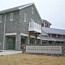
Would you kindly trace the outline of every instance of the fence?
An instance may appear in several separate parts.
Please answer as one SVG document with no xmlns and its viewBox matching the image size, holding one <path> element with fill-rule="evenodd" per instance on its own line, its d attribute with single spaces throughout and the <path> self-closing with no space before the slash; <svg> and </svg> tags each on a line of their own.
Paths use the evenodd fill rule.
<svg viewBox="0 0 65 65">
<path fill-rule="evenodd" d="M 62 54 L 62 46 L 26 46 L 26 52 L 29 53 L 39 53 L 52 54 Z"/>
</svg>

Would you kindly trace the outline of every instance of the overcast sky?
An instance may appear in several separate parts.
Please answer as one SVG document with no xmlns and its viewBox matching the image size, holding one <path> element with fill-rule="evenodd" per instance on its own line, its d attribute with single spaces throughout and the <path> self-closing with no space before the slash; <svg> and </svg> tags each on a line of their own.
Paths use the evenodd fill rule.
<svg viewBox="0 0 65 65">
<path fill-rule="evenodd" d="M 23 5 L 25 4 L 34 2 L 34 4 L 35 4 L 38 11 L 42 19 L 46 19 L 47 20 L 51 23 L 52 23 L 52 26 L 50 26 L 54 28 L 65 29 L 65 0 L 0 0 L 0 10 L 8 9 L 9 8 L 18 6 Z"/>
</svg>

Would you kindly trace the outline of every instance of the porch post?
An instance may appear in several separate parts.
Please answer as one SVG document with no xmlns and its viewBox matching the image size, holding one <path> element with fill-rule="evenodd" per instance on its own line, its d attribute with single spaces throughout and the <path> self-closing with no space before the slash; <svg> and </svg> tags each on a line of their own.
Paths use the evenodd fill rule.
<svg viewBox="0 0 65 65">
<path fill-rule="evenodd" d="M 37 34 L 35 34 L 35 44 L 37 44 Z"/>
<path fill-rule="evenodd" d="M 41 36 L 41 42 L 40 42 L 42 45 L 42 33 Z"/>
<path fill-rule="evenodd" d="M 17 34 L 16 37 L 15 43 L 16 41 L 15 46 L 15 50 L 21 50 L 21 35 L 19 34 Z"/>
<path fill-rule="evenodd" d="M 30 32 L 28 32 L 28 44 L 30 44 Z"/>
</svg>

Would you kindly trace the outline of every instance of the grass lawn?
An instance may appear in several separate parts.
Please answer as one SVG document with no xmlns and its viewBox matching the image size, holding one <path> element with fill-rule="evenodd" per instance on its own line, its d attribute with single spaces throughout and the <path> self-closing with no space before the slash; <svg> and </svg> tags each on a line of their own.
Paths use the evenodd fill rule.
<svg viewBox="0 0 65 65">
<path fill-rule="evenodd" d="M 58 56 L 52 56 L 40 55 L 26 54 L 17 54 L 13 55 L 8 55 L 0 56 L 0 65 L 65 65 L 65 57 L 60 56 L 56 57 Z"/>
</svg>

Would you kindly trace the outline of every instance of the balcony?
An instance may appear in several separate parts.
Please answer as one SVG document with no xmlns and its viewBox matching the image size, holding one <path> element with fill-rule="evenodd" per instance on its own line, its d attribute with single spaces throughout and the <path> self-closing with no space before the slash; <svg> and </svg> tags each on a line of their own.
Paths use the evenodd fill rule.
<svg viewBox="0 0 65 65">
<path fill-rule="evenodd" d="M 29 22 L 29 31 L 32 31 L 37 33 L 41 33 L 41 25 L 35 22 Z"/>
</svg>

